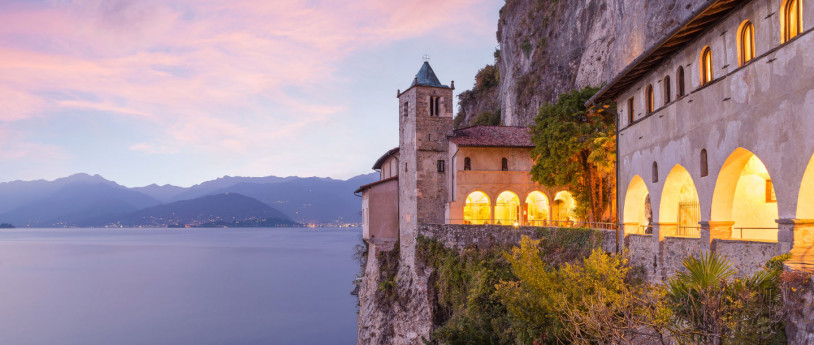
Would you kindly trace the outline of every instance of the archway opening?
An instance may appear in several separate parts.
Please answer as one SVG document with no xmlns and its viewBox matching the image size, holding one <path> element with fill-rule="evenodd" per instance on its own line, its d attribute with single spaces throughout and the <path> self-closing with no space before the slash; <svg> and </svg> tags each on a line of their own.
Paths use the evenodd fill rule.
<svg viewBox="0 0 814 345">
<path fill-rule="evenodd" d="M 698 194 L 691 176 L 687 170 L 681 165 L 675 165 L 665 180 L 659 207 L 659 232 L 664 236 L 700 237 L 700 230 L 699 226 L 700 216 L 700 210 Z"/>
<path fill-rule="evenodd" d="M 652 221 L 652 210 L 649 206 L 649 192 L 645 183 L 639 175 L 634 176 L 629 185 L 625 196 L 623 213 L 624 227 L 625 234 L 634 233 L 645 234 Z"/>
<path fill-rule="evenodd" d="M 538 191 L 532 191 L 527 197 L 525 201 L 527 209 L 527 224 L 533 226 L 545 226 L 549 218 L 549 204 L 545 195 Z"/>
<path fill-rule="evenodd" d="M 484 192 L 476 191 L 469 194 L 466 199 L 464 209 L 464 224 L 484 224 L 490 222 L 490 202 L 488 197 Z"/>
<path fill-rule="evenodd" d="M 560 191 L 555 195 L 552 207 L 552 220 L 555 226 L 571 226 L 577 220 L 576 215 L 576 203 L 570 192 L 566 191 Z"/>
<path fill-rule="evenodd" d="M 519 217 L 520 199 L 516 194 L 510 191 L 505 191 L 497 196 L 495 207 L 495 224 L 500 225 L 512 225 L 519 224 Z"/>
<path fill-rule="evenodd" d="M 731 226 L 731 237 L 737 239 L 777 241 L 777 225 L 778 211 L 775 192 L 770 176 L 765 166 L 759 158 L 751 152 L 738 147 L 727 159 L 724 163 L 719 174 L 714 191 L 711 218 L 713 222 L 724 221 L 733 222 Z"/>
</svg>

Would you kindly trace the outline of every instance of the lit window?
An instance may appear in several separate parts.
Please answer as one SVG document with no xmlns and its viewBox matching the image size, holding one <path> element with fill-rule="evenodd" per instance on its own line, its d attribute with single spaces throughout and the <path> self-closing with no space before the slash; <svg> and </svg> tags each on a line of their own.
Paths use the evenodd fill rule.
<svg viewBox="0 0 814 345">
<path fill-rule="evenodd" d="M 649 84 L 646 89 L 646 113 L 649 114 L 653 112 L 654 108 L 654 95 L 653 88 L 652 84 Z"/>
<path fill-rule="evenodd" d="M 677 80 L 678 96 L 680 97 L 685 95 L 684 71 L 683 67 L 679 66 L 676 74 Z"/>
<path fill-rule="evenodd" d="M 776 199 L 776 195 L 775 190 L 773 186 L 772 180 L 766 180 L 765 188 L 766 192 L 766 202 L 768 203 L 772 203 L 777 201 Z"/>
<path fill-rule="evenodd" d="M 663 78 L 664 99 L 664 105 L 668 104 L 671 100 L 671 89 L 670 76 L 668 75 Z"/>
<path fill-rule="evenodd" d="M 712 53 L 710 47 L 706 46 L 702 51 L 700 58 L 700 68 L 701 86 L 705 85 L 713 80 L 713 66 Z"/>
<path fill-rule="evenodd" d="M 744 64 L 754 58 L 755 54 L 754 43 L 754 27 L 752 23 L 747 20 L 742 23 L 739 32 L 738 51 L 739 49 L 739 66 Z"/>
<path fill-rule="evenodd" d="M 786 0 L 782 8 L 781 15 L 781 20 L 782 42 L 784 43 L 799 34 L 802 30 L 802 0 Z"/>
<path fill-rule="evenodd" d="M 465 157 L 464 162 L 464 170 L 471 170 L 471 159 L 469 157 Z"/>
</svg>

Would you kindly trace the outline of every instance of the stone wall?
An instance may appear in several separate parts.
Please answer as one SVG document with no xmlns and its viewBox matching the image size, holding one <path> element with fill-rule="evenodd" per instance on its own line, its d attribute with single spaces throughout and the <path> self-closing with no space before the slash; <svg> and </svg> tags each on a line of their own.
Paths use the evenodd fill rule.
<svg viewBox="0 0 814 345">
<path fill-rule="evenodd" d="M 465 225 L 443 224 L 420 224 L 418 228 L 418 235 L 434 239 L 440 242 L 446 247 L 461 250 L 470 246 L 482 248 L 490 248 L 501 246 L 518 244 L 523 235 L 535 239 L 539 238 L 537 231 L 538 227 L 519 227 L 488 225 Z M 616 252 L 615 230 L 601 230 L 603 235 L 601 248 L 605 251 L 611 253 Z M 561 231 L 569 231 L 569 228 L 555 228 Z"/>
<path fill-rule="evenodd" d="M 627 250 L 630 257 L 630 262 L 631 266 L 643 266 L 647 279 L 655 279 L 656 275 L 656 257 L 657 253 L 654 253 L 653 239 L 653 235 L 629 234 L 624 237 L 624 245 Z"/>
<path fill-rule="evenodd" d="M 783 289 L 786 319 L 786 333 L 789 343 L 793 345 L 803 345 L 814 344 L 814 280 L 810 273 L 805 273 L 797 271 L 789 271 L 784 274 L 784 284 Z"/>
<path fill-rule="evenodd" d="M 734 269 L 738 270 L 738 275 L 744 276 L 751 275 L 763 269 L 767 261 L 773 257 L 780 254 L 777 249 L 778 244 L 774 242 L 751 241 L 735 240 L 714 239 L 710 250 L 730 260 Z"/>
<path fill-rule="evenodd" d="M 661 254 L 660 256 L 662 273 L 661 276 L 666 278 L 675 274 L 676 272 L 685 270 L 682 263 L 684 259 L 690 256 L 698 256 L 701 252 L 701 242 L 700 238 L 666 237 L 660 244 Z"/>
</svg>

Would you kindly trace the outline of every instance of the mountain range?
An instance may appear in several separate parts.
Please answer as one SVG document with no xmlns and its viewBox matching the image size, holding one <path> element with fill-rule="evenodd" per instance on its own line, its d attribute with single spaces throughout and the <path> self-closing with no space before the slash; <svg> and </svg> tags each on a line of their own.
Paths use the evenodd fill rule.
<svg viewBox="0 0 814 345">
<path fill-rule="evenodd" d="M 155 184 L 143 187 L 127 188 L 98 175 L 78 174 L 54 180 L 18 181 L 0 183 L 0 222 L 10 223 L 19 227 L 104 226 L 112 225 L 139 226 L 163 226 L 177 224 L 204 224 L 208 221 L 223 224 L 289 224 L 298 223 L 341 224 L 361 222 L 360 201 L 352 192 L 359 186 L 375 181 L 379 176 L 376 172 L 345 180 L 311 177 L 236 177 L 226 176 L 189 187 Z"/>
</svg>

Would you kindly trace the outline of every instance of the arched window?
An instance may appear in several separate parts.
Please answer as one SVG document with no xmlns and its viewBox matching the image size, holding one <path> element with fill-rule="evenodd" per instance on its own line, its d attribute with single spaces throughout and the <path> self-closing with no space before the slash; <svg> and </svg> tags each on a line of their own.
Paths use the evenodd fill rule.
<svg viewBox="0 0 814 345">
<path fill-rule="evenodd" d="M 645 92 L 646 94 L 646 113 L 649 114 L 653 112 L 654 108 L 654 95 L 653 88 L 652 84 L 648 84 L 648 85 Z"/>
<path fill-rule="evenodd" d="M 786 0 L 781 10 L 781 24 L 782 44 L 801 33 L 802 31 L 802 0 Z"/>
<path fill-rule="evenodd" d="M 677 86 L 678 96 L 681 97 L 685 95 L 684 70 L 682 66 L 679 66 L 676 73 L 677 79 Z"/>
<path fill-rule="evenodd" d="M 464 162 L 464 170 L 471 170 L 471 159 L 469 157 L 465 157 Z"/>
<path fill-rule="evenodd" d="M 464 224 L 487 224 L 490 222 L 491 214 L 491 210 L 489 198 L 485 193 L 476 190 L 468 195 L 465 201 L 463 216 L 464 216 Z"/>
<path fill-rule="evenodd" d="M 503 157 L 501 163 L 501 170 L 504 171 L 508 171 L 508 162 L 507 158 Z"/>
<path fill-rule="evenodd" d="M 668 104 L 671 100 L 671 88 L 670 77 L 671 76 L 667 75 L 663 78 L 663 87 L 664 93 L 663 91 L 664 97 L 664 105 Z"/>
<path fill-rule="evenodd" d="M 628 125 L 632 124 L 634 121 L 635 110 L 634 107 L 634 97 L 630 97 L 632 98 L 629 98 L 627 103 Z"/>
<path fill-rule="evenodd" d="M 755 54 L 754 41 L 754 26 L 748 19 L 742 23 L 739 31 L 738 40 L 738 58 L 739 66 L 741 66 L 747 62 L 754 58 Z"/>
<path fill-rule="evenodd" d="M 700 155 L 700 173 L 701 177 L 704 177 L 708 175 L 708 166 L 707 153 L 706 149 L 702 149 Z"/>
<path fill-rule="evenodd" d="M 659 179 L 658 178 L 658 169 L 657 162 L 654 161 L 652 165 L 652 181 L 653 183 L 657 183 Z"/>
<path fill-rule="evenodd" d="M 710 47 L 706 46 L 702 51 L 700 57 L 700 70 L 701 86 L 705 85 L 713 80 L 714 77 L 713 72 L 713 66 L 712 53 Z"/>
</svg>

